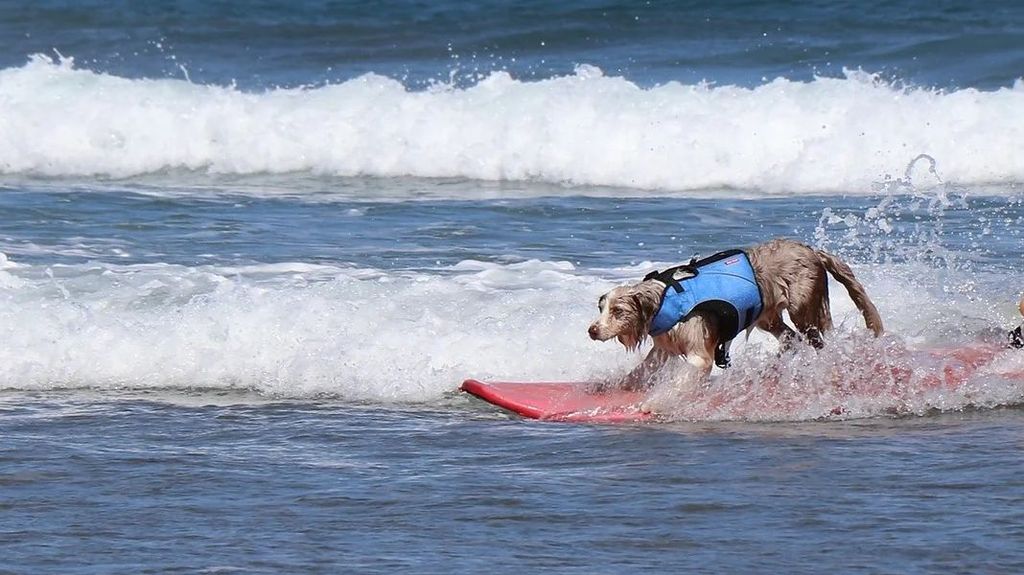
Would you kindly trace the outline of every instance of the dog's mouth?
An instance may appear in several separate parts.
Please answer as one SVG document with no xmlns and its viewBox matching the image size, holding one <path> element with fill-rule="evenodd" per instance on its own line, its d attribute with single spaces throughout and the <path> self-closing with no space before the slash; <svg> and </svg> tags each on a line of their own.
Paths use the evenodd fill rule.
<svg viewBox="0 0 1024 575">
<path fill-rule="evenodd" d="M 588 333 L 591 339 L 597 341 L 607 341 L 615 336 L 616 334 L 607 330 L 602 329 L 599 325 L 595 323 L 590 326 L 588 330 Z"/>
</svg>

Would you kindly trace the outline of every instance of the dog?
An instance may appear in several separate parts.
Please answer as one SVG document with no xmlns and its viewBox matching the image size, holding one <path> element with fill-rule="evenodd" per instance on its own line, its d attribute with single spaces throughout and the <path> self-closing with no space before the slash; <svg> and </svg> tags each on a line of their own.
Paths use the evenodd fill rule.
<svg viewBox="0 0 1024 575">
<path fill-rule="evenodd" d="M 737 334 L 757 327 L 774 335 L 786 350 L 794 340 L 802 338 L 815 347 L 823 346 L 822 334 L 832 328 L 826 271 L 844 286 L 863 316 L 867 327 L 878 337 L 884 330 L 882 320 L 876 308 L 848 265 L 833 255 L 792 240 L 779 238 L 741 250 L 731 250 L 661 272 L 651 272 L 639 283 L 617 287 L 601 296 L 598 302 L 600 317 L 589 326 L 588 333 L 592 340 L 606 341 L 615 337 L 628 350 L 635 351 L 651 334 L 654 346 L 645 359 L 619 383 L 619 388 L 636 389 L 650 385 L 650 377 L 673 356 L 680 356 L 697 369 L 700 379 L 706 379 L 715 363 L 722 367 L 729 366 L 728 345 Z M 783 322 L 782 311 L 787 311 L 796 331 Z"/>
</svg>

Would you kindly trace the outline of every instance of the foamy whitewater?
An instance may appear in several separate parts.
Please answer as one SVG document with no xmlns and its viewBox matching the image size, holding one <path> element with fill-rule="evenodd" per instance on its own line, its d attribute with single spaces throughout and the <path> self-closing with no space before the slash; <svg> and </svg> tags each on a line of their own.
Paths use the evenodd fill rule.
<svg viewBox="0 0 1024 575">
<path fill-rule="evenodd" d="M 230 86 L 198 85 L 183 79 L 127 79 L 75 67 L 72 60 L 36 55 L 25 66 L 0 71 L 0 170 L 5 174 L 126 177 L 182 169 L 214 174 L 309 173 L 339 176 L 470 178 L 486 180 L 516 180 L 680 191 L 725 188 L 774 192 L 872 192 L 872 183 L 900 175 L 907 161 L 925 152 L 942 164 L 945 181 L 956 184 L 1004 184 L 1024 181 L 1017 143 L 1024 138 L 1024 83 L 987 92 L 971 88 L 950 91 L 894 85 L 866 72 L 847 70 L 843 77 L 797 82 L 779 78 L 752 88 L 671 82 L 648 89 L 584 63 L 573 75 L 521 82 L 503 71 L 491 72 L 466 89 L 440 83 L 421 91 L 411 91 L 397 80 L 371 73 L 333 85 L 247 92 Z"/>
<path fill-rule="evenodd" d="M 1007 331 L 1019 326 L 1024 264 L 1024 9 L 1018 3 L 905 0 L 886 3 L 671 3 L 440 1 L 142 2 L 41 0 L 0 6 L 0 408 L 0 571 L 15 573 L 633 573 L 1024 573 L 1024 459 L 1024 352 L 1006 347 Z M 829 284 L 834 328 L 820 351 L 800 344 L 785 352 L 763 331 L 736 338 L 730 367 L 699 383 L 681 359 L 657 374 L 643 404 L 658 415 L 655 424 L 564 424 L 523 419 L 459 391 L 463 379 L 613 382 L 645 356 L 587 336 L 601 293 L 667 266 L 781 236 L 802 241 L 848 262 L 884 319 L 885 335 L 875 339 L 841 285 Z"/>
</svg>

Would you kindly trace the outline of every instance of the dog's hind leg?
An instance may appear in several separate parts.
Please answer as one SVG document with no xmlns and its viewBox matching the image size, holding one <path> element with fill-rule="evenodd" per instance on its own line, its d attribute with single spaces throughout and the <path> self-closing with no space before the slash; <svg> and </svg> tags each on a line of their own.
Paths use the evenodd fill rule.
<svg viewBox="0 0 1024 575">
<path fill-rule="evenodd" d="M 777 314 L 767 319 L 763 319 L 759 325 L 763 329 L 776 337 L 780 344 L 780 351 L 786 351 L 791 347 L 792 343 L 797 337 L 797 333 L 783 321 L 781 314 Z"/>
<path fill-rule="evenodd" d="M 802 309 L 800 310 L 790 310 L 790 317 L 794 323 L 797 329 L 806 339 L 809 344 L 816 349 L 820 349 L 824 347 L 824 342 L 822 338 L 822 332 L 826 329 L 823 325 L 830 325 L 830 321 L 825 324 L 820 316 L 819 310 L 810 310 Z"/>
</svg>

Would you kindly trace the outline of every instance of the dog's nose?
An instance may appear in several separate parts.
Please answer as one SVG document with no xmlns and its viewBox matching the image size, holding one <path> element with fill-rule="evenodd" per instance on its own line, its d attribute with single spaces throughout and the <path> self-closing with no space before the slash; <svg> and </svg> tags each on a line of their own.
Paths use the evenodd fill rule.
<svg viewBox="0 0 1024 575">
<path fill-rule="evenodd" d="M 595 324 L 591 324 L 593 325 L 589 326 L 588 333 L 591 338 L 591 339 L 596 340 L 598 339 L 598 326 Z"/>
</svg>

